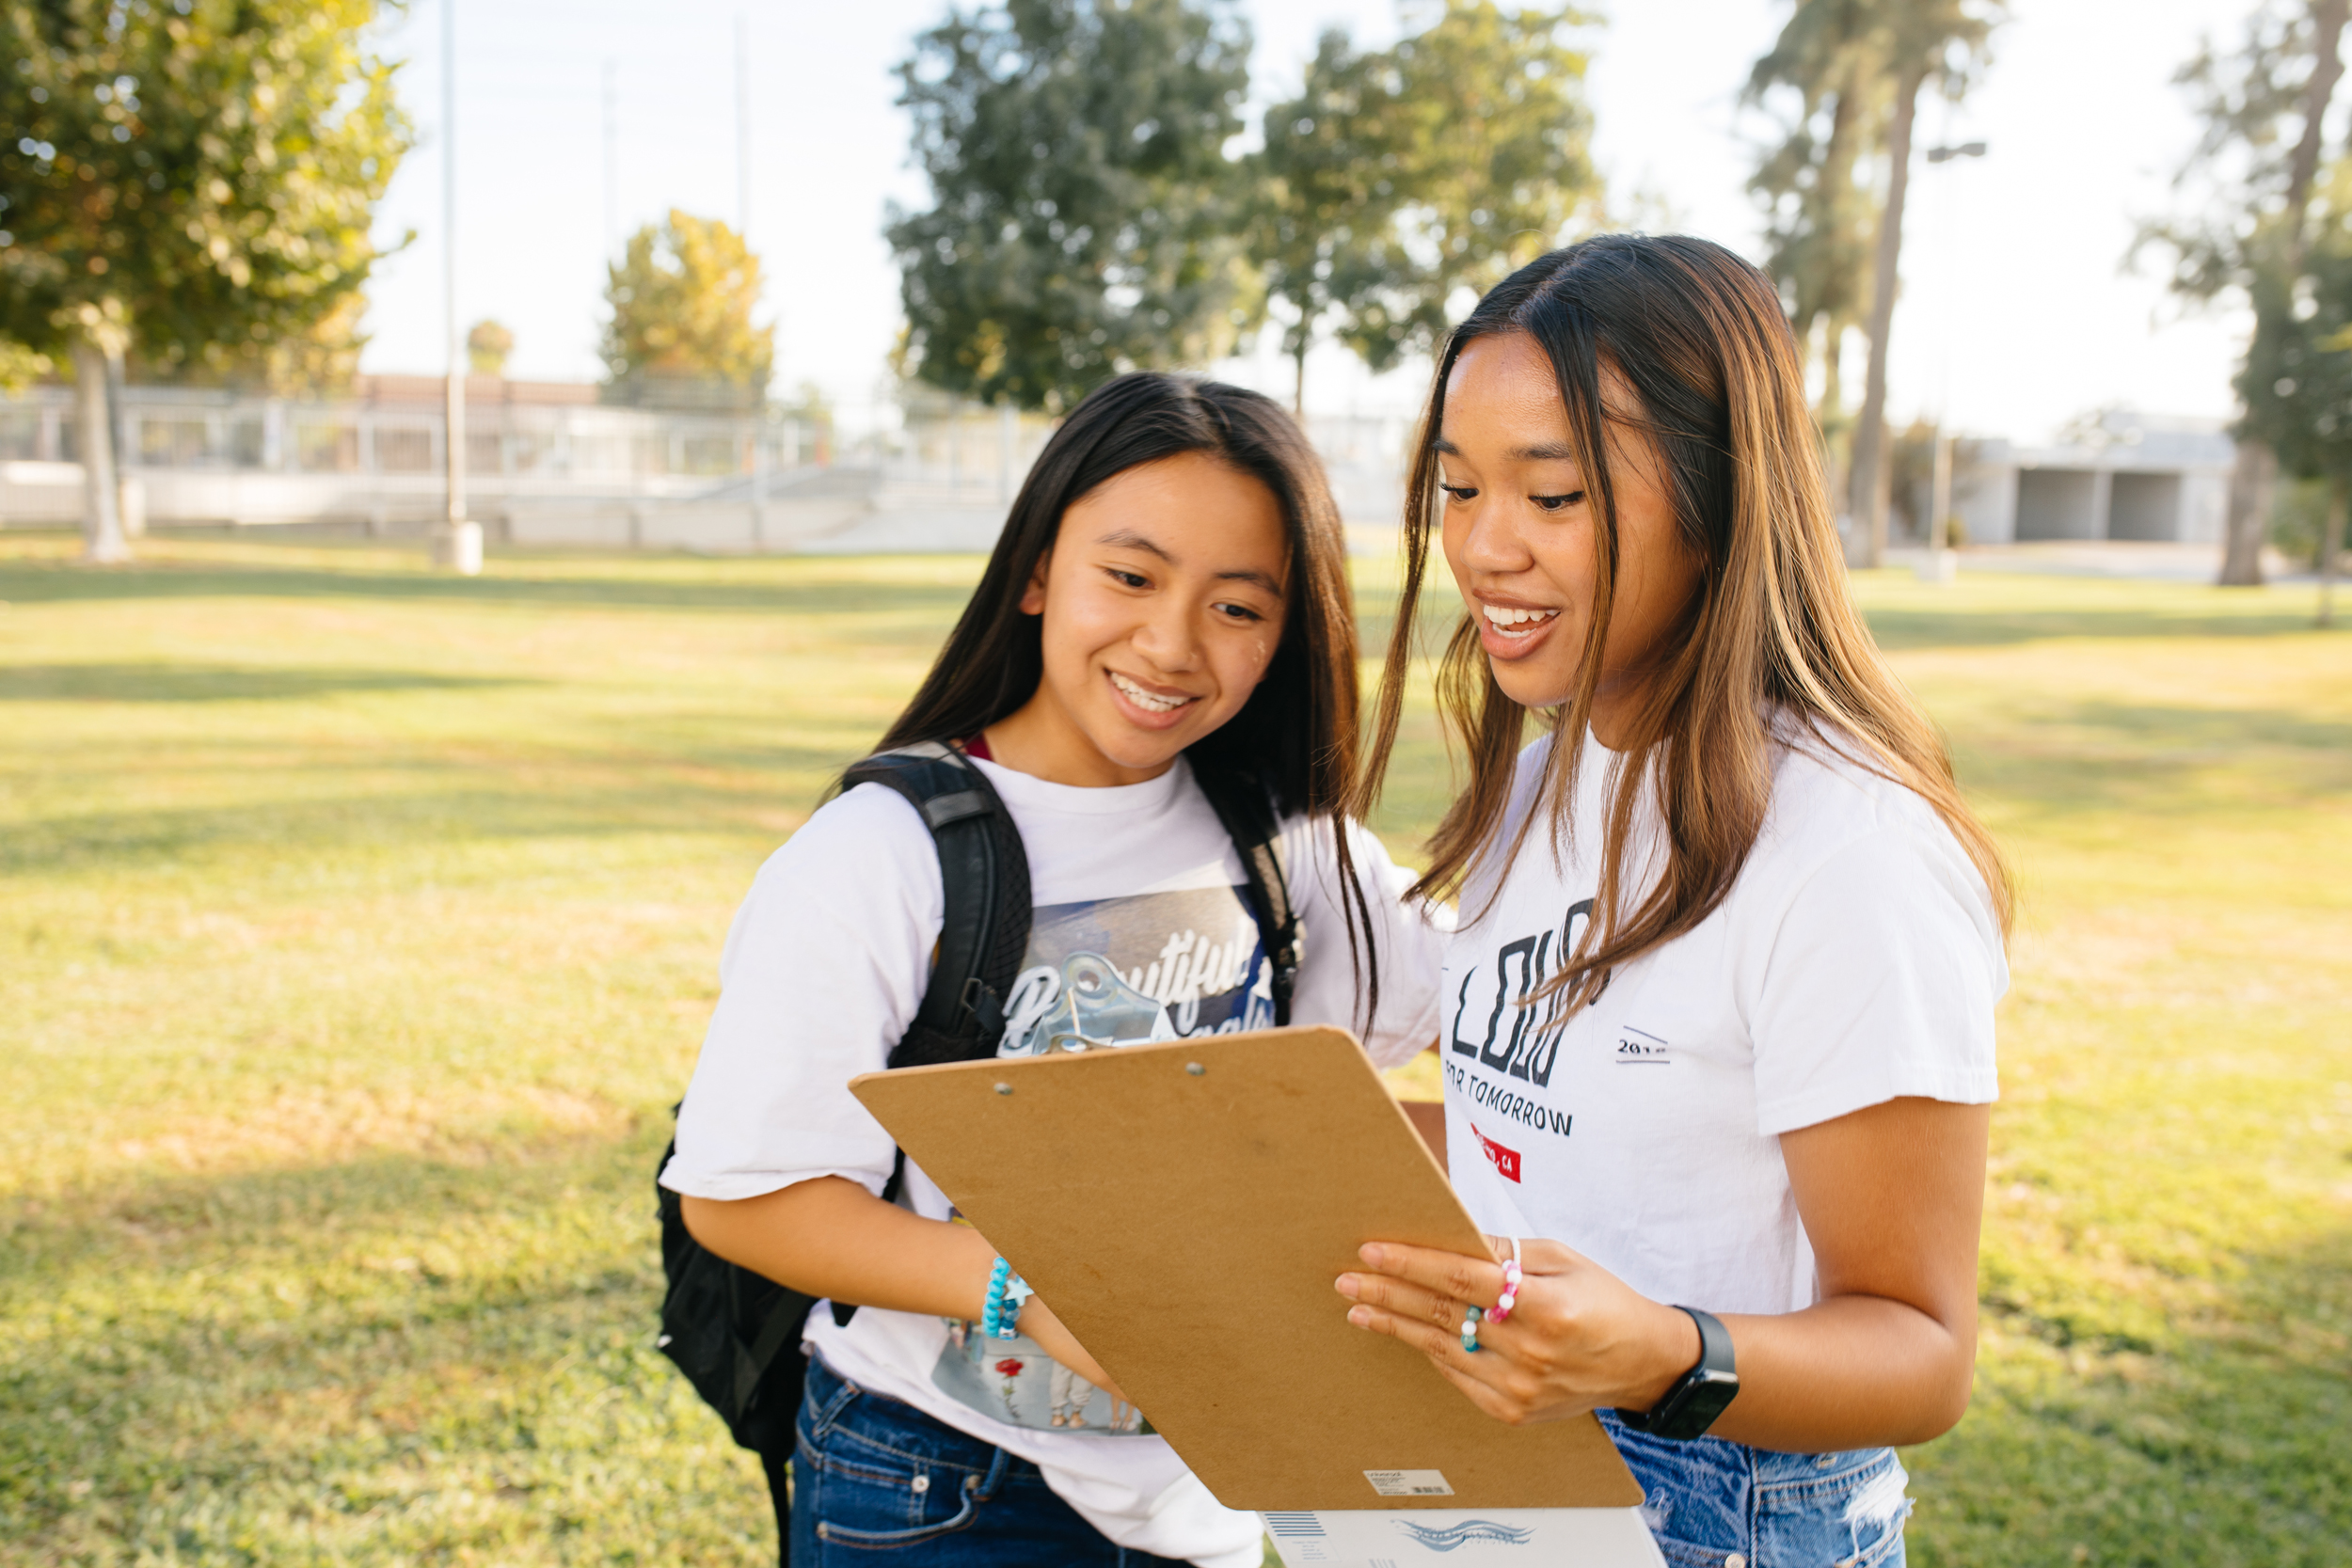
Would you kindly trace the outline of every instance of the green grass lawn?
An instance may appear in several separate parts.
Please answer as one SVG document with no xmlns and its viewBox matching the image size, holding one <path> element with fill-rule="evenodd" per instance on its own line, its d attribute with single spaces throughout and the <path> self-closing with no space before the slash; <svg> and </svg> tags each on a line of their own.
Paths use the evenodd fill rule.
<svg viewBox="0 0 2352 1568">
<path fill-rule="evenodd" d="M 25 1563 L 759 1562 L 771 1548 L 758 1475 L 652 1349 L 651 1167 L 697 1046 L 725 923 L 753 872 L 910 689 L 977 572 L 974 560 L 499 559 L 479 581 L 440 579 L 396 551 L 151 541 L 136 569 L 81 570 L 61 537 L 12 536 L 0 552 L 0 1562 Z M 1966 783 L 2016 859 L 2026 900 L 2003 1028 L 1978 1402 L 1957 1433 L 1911 1453 L 1921 1564 L 2342 1564 L 2352 1558 L 2352 641 L 2309 632 L 2309 596 L 2062 579 L 1978 578 L 1941 591 L 1885 575 L 1862 583 L 1881 640 L 1953 738 Z M 1406 852 L 1443 799 L 1444 758 L 1419 712 L 1383 832 Z"/>
</svg>

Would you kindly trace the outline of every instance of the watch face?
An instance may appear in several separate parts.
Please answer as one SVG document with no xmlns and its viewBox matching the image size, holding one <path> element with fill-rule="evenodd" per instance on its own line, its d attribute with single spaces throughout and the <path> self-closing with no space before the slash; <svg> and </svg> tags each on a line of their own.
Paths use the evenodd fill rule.
<svg viewBox="0 0 2352 1568">
<path fill-rule="evenodd" d="M 1703 1436 L 1737 1395 L 1740 1384 L 1736 1375 L 1702 1370 L 1693 1371 L 1653 1416 L 1650 1431 L 1658 1435 L 1682 1440 Z"/>
<path fill-rule="evenodd" d="M 1710 1379 L 1691 1388 L 1687 1408 L 1688 1417 L 1700 1422 L 1702 1432 L 1732 1402 L 1740 1388 L 1736 1378 L 1718 1381 Z"/>
</svg>

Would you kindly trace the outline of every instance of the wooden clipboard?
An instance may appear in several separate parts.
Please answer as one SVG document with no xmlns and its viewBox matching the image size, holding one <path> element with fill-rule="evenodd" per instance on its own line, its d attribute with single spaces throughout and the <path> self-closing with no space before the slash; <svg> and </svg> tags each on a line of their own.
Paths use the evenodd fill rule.
<svg viewBox="0 0 2352 1568">
<path fill-rule="evenodd" d="M 1411 1348 L 1350 1326 L 1333 1283 L 1366 1241 L 1388 1240 L 1480 1254 L 1484 1239 L 1356 1041 L 1342 1029 L 1317 1026 L 864 1074 L 849 1086 L 909 1155 L 1028 1280 L 1222 1503 L 1252 1511 L 1633 1507 L 1644 1496 L 1594 1417 L 1512 1429 L 1483 1414 Z"/>
</svg>

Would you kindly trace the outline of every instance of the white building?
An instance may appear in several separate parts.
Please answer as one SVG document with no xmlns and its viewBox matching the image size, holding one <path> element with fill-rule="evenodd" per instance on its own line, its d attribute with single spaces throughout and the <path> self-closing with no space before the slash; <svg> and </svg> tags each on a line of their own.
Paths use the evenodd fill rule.
<svg viewBox="0 0 2352 1568">
<path fill-rule="evenodd" d="M 2224 535 L 2229 481 L 2236 449 L 2218 421 L 2109 410 L 2078 425 L 2069 445 L 2022 448 L 2001 438 L 1961 439 L 1955 456 L 1953 505 L 1972 546 L 2060 540 L 2119 540 L 2218 544 Z M 1925 516 L 1929 507 L 1923 493 L 1913 507 L 1913 516 Z"/>
</svg>

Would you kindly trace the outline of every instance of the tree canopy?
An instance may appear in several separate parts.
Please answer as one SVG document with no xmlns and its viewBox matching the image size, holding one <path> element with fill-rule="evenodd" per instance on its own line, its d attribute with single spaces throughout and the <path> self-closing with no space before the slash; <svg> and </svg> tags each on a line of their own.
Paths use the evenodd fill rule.
<svg viewBox="0 0 2352 1568">
<path fill-rule="evenodd" d="M 626 396 L 658 402 L 694 388 L 727 389 L 738 400 L 765 396 L 774 362 L 774 327 L 753 323 L 763 287 L 760 264 L 742 238 L 725 224 L 672 209 L 663 224 L 643 226 L 628 240 L 623 259 L 608 268 L 607 300 L 612 312 L 601 348 L 611 383 Z"/>
<path fill-rule="evenodd" d="M 358 293 L 377 254 L 370 236 L 373 213 L 410 139 L 392 95 L 394 69 L 368 47 L 380 9 L 373 0 L 8 0 L 0 5 L 0 71 L 7 72 L 9 142 L 0 146 L 0 334 L 37 353 L 69 352 L 79 336 L 167 372 L 177 368 L 265 378 L 272 350 L 308 338 Z"/>
<path fill-rule="evenodd" d="M 1296 98 L 1273 105 L 1264 116 L 1252 257 L 1263 271 L 1267 294 L 1290 307 L 1282 342 L 1303 374 L 1306 353 L 1327 328 L 1377 372 L 1433 345 L 1448 325 L 1448 300 L 1459 288 L 1480 293 L 1565 238 L 1575 218 L 1597 214 L 1600 186 L 1586 151 L 1591 119 L 1581 91 L 1587 60 L 1569 37 L 1590 19 L 1571 8 L 1505 10 L 1486 0 L 1451 0 L 1428 25 L 1384 52 L 1359 53 L 1343 31 L 1325 33 Z"/>
<path fill-rule="evenodd" d="M 914 157 L 930 180 L 934 204 L 923 213 L 893 209 L 886 233 L 900 263 L 908 326 L 902 362 L 921 381 L 960 395 L 1057 412 L 1120 370 L 1202 363 L 1224 352 L 1254 312 L 1238 234 L 1246 193 L 1224 144 L 1240 131 L 1250 35 L 1230 0 L 1012 0 L 1000 9 L 952 10 L 900 66 L 901 103 L 914 116 Z"/>
<path fill-rule="evenodd" d="M 2174 181 L 2185 198 L 2176 214 L 2143 223 L 2131 256 L 2153 246 L 2169 253 L 2171 291 L 2193 303 L 2243 296 L 2257 321 L 2236 385 L 2244 404 L 2220 582 L 2250 586 L 2262 580 L 2261 549 L 2276 471 L 2336 481 L 2330 529 L 2340 529 L 2344 481 L 2343 377 L 2346 362 L 2342 325 L 2330 320 L 2346 277 L 2341 174 L 2331 170 L 2326 191 L 2320 180 L 2326 116 L 2344 71 L 2340 49 L 2347 19 L 2346 0 L 2264 0 L 2248 15 L 2239 47 L 2224 53 L 2208 39 L 2174 79 L 2189 92 L 2205 130 Z"/>
</svg>

